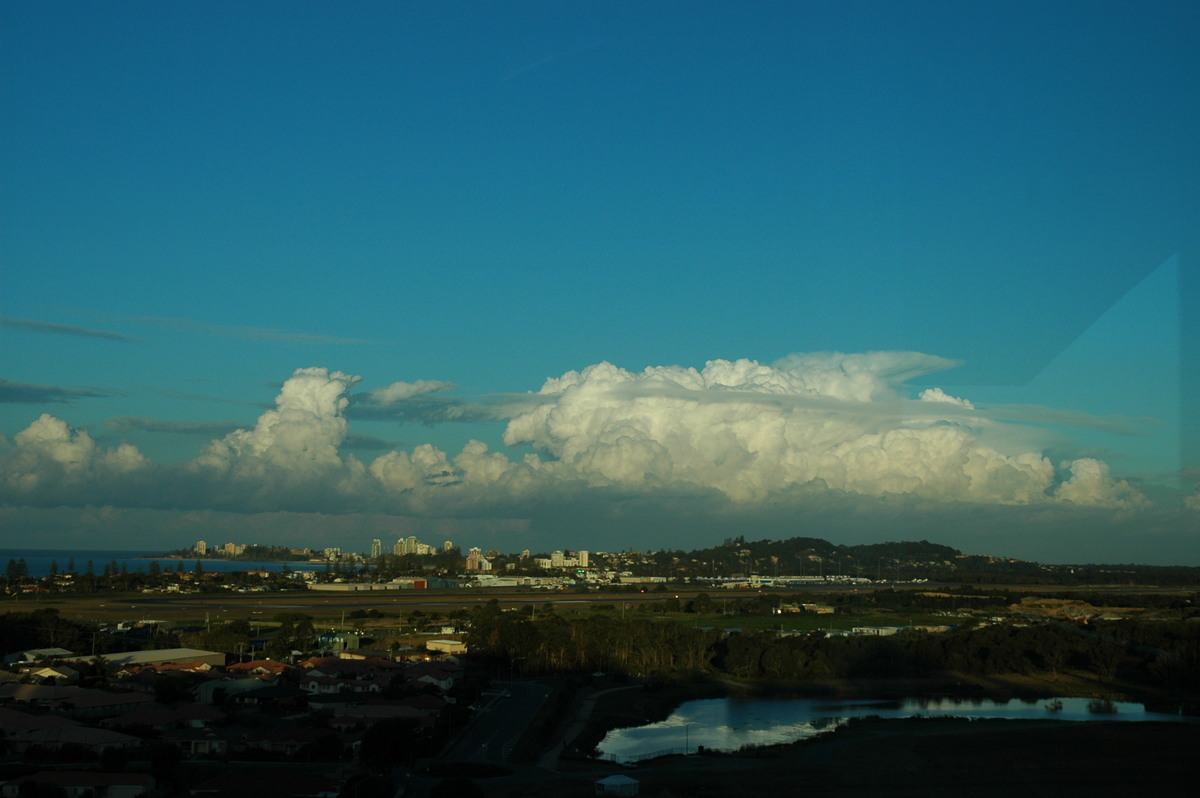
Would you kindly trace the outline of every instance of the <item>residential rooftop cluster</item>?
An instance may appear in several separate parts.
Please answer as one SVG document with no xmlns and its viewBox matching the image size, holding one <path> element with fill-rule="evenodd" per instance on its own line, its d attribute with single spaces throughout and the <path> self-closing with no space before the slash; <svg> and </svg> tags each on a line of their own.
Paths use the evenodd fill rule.
<svg viewBox="0 0 1200 798">
<path fill-rule="evenodd" d="M 453 714 L 460 714 L 479 697 L 454 655 L 409 652 L 388 658 L 342 650 L 339 656 L 312 656 L 291 664 L 267 659 L 227 664 L 225 653 L 187 648 L 81 656 L 60 647 L 8 652 L 0 676 L 0 722 L 8 752 L 30 767 L 46 766 L 2 784 L 15 795 L 33 794 L 33 784 L 60 786 L 72 795 L 134 796 L 182 792 L 239 794 L 259 776 L 244 763 L 288 762 L 298 769 L 275 772 L 292 782 L 301 773 L 320 791 L 275 791 L 267 784 L 259 794 L 336 795 L 344 785 L 345 761 L 371 757 L 372 729 L 411 749 L 402 758 L 426 754 L 440 745 Z M 177 767 L 152 767 L 149 773 L 120 773 L 122 763 L 148 759 L 154 762 L 195 762 L 185 773 Z M 222 763 L 220 769 L 204 768 L 203 762 Z M 63 762 L 72 762 L 74 769 L 61 770 Z"/>
</svg>

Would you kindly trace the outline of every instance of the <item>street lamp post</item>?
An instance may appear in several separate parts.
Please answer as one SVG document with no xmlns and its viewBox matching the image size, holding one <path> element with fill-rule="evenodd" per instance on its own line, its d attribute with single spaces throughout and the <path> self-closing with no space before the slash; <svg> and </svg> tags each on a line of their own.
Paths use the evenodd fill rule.
<svg viewBox="0 0 1200 798">
<path fill-rule="evenodd" d="M 688 754 L 690 747 L 690 723 L 685 725 L 685 742 L 684 753 L 685 757 Z"/>
<path fill-rule="evenodd" d="M 526 659 L 526 657 L 515 657 L 510 660 L 510 679 L 509 694 L 511 694 L 511 689 L 515 681 L 515 662 L 517 661 Z"/>
</svg>

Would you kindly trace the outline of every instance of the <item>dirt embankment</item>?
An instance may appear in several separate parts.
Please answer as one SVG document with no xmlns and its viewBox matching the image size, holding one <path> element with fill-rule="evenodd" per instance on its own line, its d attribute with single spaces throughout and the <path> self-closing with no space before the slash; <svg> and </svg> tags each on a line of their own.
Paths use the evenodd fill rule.
<svg viewBox="0 0 1200 798">
<path fill-rule="evenodd" d="M 1082 600 L 1035 597 L 1027 597 L 1009 607 L 1010 611 L 1018 615 L 1052 619 L 1075 621 L 1085 621 L 1094 619 L 1115 620 L 1144 614 L 1148 611 L 1142 607 L 1096 606 Z"/>
</svg>

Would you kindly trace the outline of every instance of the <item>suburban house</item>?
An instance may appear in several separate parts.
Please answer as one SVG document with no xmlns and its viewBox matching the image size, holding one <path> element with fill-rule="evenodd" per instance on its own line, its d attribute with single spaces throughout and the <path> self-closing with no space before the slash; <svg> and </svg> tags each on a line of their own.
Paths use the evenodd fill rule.
<svg viewBox="0 0 1200 798">
<path fill-rule="evenodd" d="M 113 731 L 80 725 L 71 726 L 47 727 L 7 733 L 4 739 L 11 750 L 21 754 L 34 745 L 43 750 L 56 751 L 67 745 L 82 748 L 97 754 L 108 749 L 137 748 L 143 742 L 140 738 Z"/>
<path fill-rule="evenodd" d="M 267 770 L 248 770 L 225 772 L 188 790 L 191 796 L 219 796 L 223 798 L 262 798 L 267 795 L 276 798 L 336 798 L 341 792 L 340 782 L 319 772 L 288 769 L 271 769 Z"/>
<path fill-rule="evenodd" d="M 21 671 L 37 682 L 73 683 L 79 681 L 80 675 L 75 669 L 62 665 L 50 665 L 25 669 Z"/>
<path fill-rule="evenodd" d="M 176 746 L 183 756 L 187 758 L 212 755 L 219 756 L 225 755 L 230 750 L 228 735 L 214 729 L 185 727 L 168 730 L 162 733 L 161 739 Z"/>
<path fill-rule="evenodd" d="M 154 696 L 141 692 L 112 692 L 67 685 L 31 685 L 11 684 L 0 685 L 0 703 L 23 703 L 73 717 L 109 717 L 154 702 Z"/>
<path fill-rule="evenodd" d="M 36 785 L 43 785 L 60 790 L 70 798 L 137 798 L 150 795 L 155 785 L 153 777 L 148 774 L 130 774 L 100 773 L 84 771 L 44 771 L 9 780 L 0 785 L 0 795 L 4 798 L 18 798 L 23 795 L 39 794 Z"/>
<path fill-rule="evenodd" d="M 109 728 L 140 727 L 160 732 L 178 728 L 201 728 L 209 723 L 221 721 L 227 716 L 215 707 L 198 704 L 185 704 L 173 707 L 154 704 L 139 708 L 100 721 L 100 725 Z"/>
</svg>

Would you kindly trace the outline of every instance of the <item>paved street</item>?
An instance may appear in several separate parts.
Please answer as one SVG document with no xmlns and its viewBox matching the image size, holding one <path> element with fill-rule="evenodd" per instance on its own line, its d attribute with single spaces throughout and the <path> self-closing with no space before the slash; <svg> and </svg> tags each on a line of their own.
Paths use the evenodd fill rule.
<svg viewBox="0 0 1200 798">
<path fill-rule="evenodd" d="M 514 771 L 513 779 L 540 779 L 552 775 L 526 765 L 514 766 L 506 761 L 511 751 L 552 692 L 550 687 L 536 682 L 519 680 L 512 682 L 495 682 L 493 690 L 486 694 L 470 725 L 444 753 L 435 760 L 419 763 L 413 770 L 413 775 L 406 775 L 408 770 L 398 770 L 394 775 L 397 783 L 405 787 L 404 798 L 424 798 L 441 777 L 426 777 L 414 775 L 418 769 L 440 762 L 464 762 L 496 765 Z"/>
</svg>

